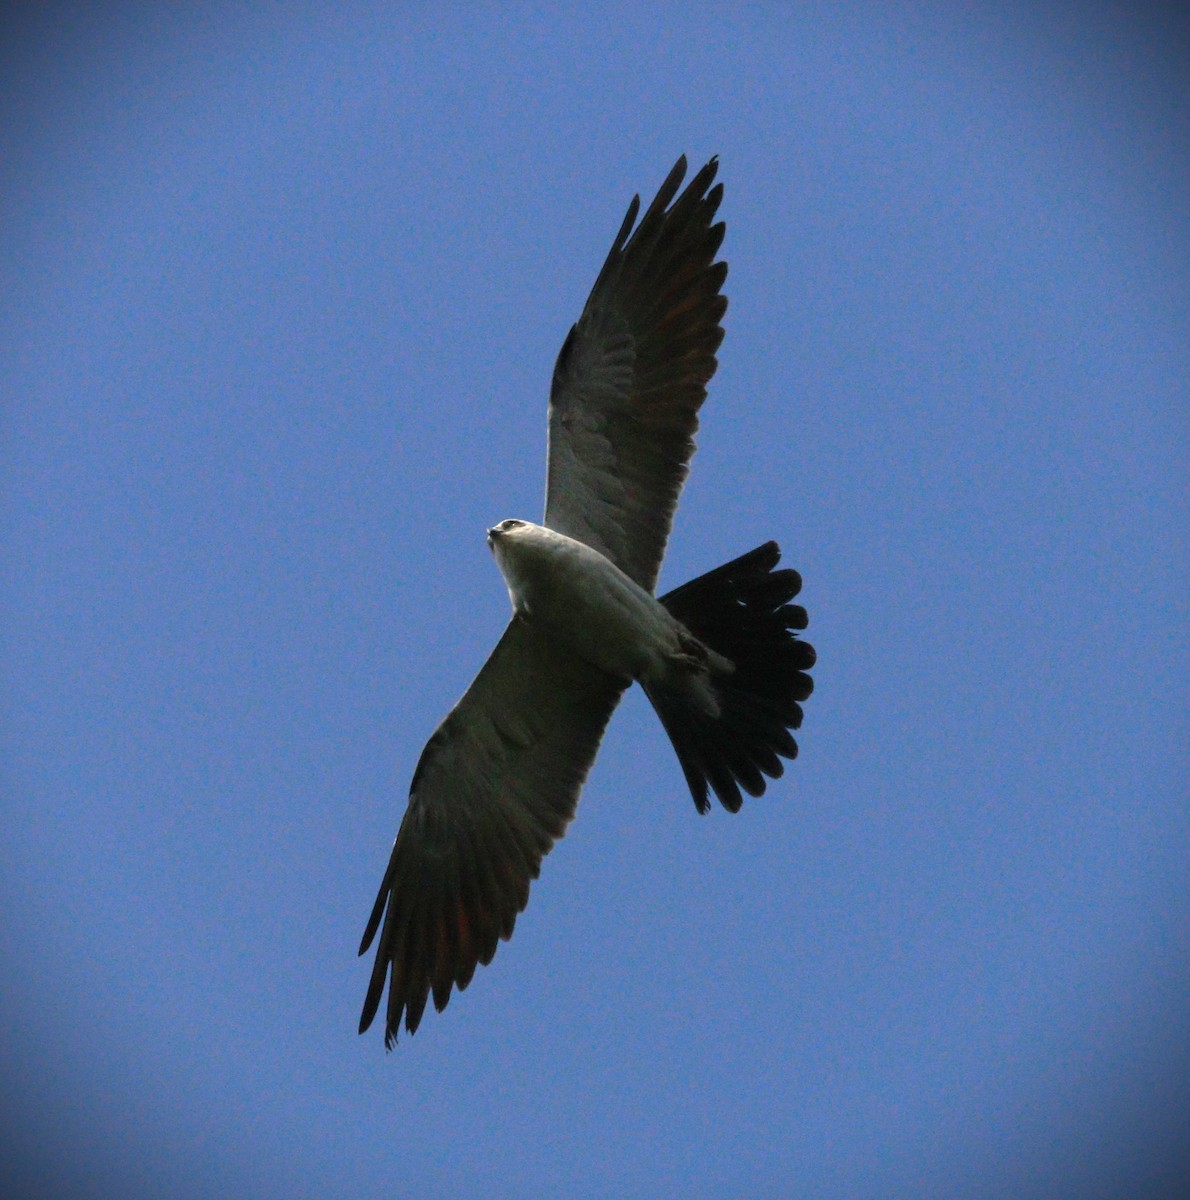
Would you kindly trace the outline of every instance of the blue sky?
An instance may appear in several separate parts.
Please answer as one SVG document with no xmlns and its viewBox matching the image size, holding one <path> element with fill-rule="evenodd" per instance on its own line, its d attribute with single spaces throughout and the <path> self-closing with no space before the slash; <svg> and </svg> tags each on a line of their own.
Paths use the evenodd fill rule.
<svg viewBox="0 0 1190 1200">
<path fill-rule="evenodd" d="M 1187 504 L 1190 353 L 1190 29 L 1172 6 L 917 4 L 671 6 L 61 6 L 8 13 L 1 42 L 0 307 L 2 498 L 0 1144 L 13 1196 L 160 1196 L 981 1197 L 1172 1196 L 1190 1110 Z M 636 691 L 615 716 L 569 835 L 548 859 L 515 935 L 461 997 L 386 1056 L 379 1031 L 354 1033 L 370 963 L 354 957 L 422 744 L 479 667 L 507 618 L 507 593 L 483 541 L 488 524 L 541 512 L 548 374 L 633 193 L 651 194 L 679 154 L 722 157 L 728 330 L 661 582 L 667 588 L 773 536 L 802 574 L 819 664 L 796 765 L 738 815 L 697 816 L 659 723 Z"/>
</svg>

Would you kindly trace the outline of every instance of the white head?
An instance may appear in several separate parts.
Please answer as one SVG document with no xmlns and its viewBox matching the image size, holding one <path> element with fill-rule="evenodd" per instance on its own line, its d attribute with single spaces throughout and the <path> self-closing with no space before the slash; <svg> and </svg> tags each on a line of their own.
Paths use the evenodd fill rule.
<svg viewBox="0 0 1190 1200">
<path fill-rule="evenodd" d="M 514 607 L 525 608 L 530 575 L 534 572 L 531 564 L 540 557 L 541 544 L 546 531 L 533 523 L 518 519 L 506 519 L 487 530 L 487 542 L 506 581 Z"/>
<path fill-rule="evenodd" d="M 511 518 L 503 520 L 487 530 L 487 542 L 491 550 L 499 557 L 498 545 L 506 539 L 516 539 L 518 531 L 533 527 L 531 523 L 519 519 Z"/>
</svg>

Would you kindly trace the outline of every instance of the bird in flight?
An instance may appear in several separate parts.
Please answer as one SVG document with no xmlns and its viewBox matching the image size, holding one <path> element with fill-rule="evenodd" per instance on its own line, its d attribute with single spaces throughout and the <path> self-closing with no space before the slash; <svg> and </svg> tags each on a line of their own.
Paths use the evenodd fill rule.
<svg viewBox="0 0 1190 1200">
<path fill-rule="evenodd" d="M 542 524 L 508 518 L 488 530 L 487 540 L 508 587 L 514 614 L 477 678 L 427 742 L 413 776 L 408 804 L 358 953 L 380 938 L 360 1022 L 361 1034 L 372 1024 L 388 985 L 385 1043 L 391 1049 L 402 1023 L 414 1034 L 431 995 L 439 1012 L 511 934 L 545 855 L 565 832 L 609 719 L 626 687 L 638 681 L 661 719 L 700 814 L 709 810 L 709 789 L 729 812 L 739 811 L 742 791 L 757 797 L 793 756 L 816 652 L 796 635 L 808 624 L 804 607 L 790 603 L 802 586 L 797 571 L 776 568 L 781 552 L 772 541 L 657 598 L 653 594 L 720 341 L 727 264 L 716 260 L 726 226 L 714 221 L 723 194 L 713 157 L 678 195 L 687 167 L 682 156 L 637 225 L 640 201 L 634 197 L 579 319 L 564 341 L 554 369 L 549 403 L 546 502 Z"/>
</svg>

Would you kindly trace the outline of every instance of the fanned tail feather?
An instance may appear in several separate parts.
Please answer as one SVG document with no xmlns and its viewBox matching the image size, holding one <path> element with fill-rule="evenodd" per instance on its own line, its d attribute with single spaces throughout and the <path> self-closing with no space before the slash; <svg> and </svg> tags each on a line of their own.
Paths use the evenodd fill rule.
<svg viewBox="0 0 1190 1200">
<path fill-rule="evenodd" d="M 777 543 L 772 541 L 659 597 L 660 602 L 704 645 L 733 664 L 733 671 L 717 670 L 713 655 L 705 666 L 718 706 L 717 715 L 698 703 L 692 690 L 654 684 L 644 687 L 671 741 L 699 812 L 708 811 L 708 784 L 727 810 L 737 812 L 742 805 L 741 788 L 754 797 L 764 793 L 767 778 L 778 778 L 783 772 L 782 758 L 793 759 L 799 751 L 792 732 L 802 724 L 802 705 L 814 686 L 808 672 L 816 660 L 814 648 L 796 635 L 808 625 L 804 607 L 789 603 L 801 589 L 801 578 L 794 569 L 775 569 L 781 555 Z"/>
</svg>

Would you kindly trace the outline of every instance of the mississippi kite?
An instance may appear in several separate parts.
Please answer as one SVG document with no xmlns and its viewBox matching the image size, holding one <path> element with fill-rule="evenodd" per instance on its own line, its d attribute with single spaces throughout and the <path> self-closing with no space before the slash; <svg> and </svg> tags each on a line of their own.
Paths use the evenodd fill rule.
<svg viewBox="0 0 1190 1200">
<path fill-rule="evenodd" d="M 510 935 L 544 857 L 566 830 L 609 718 L 631 682 L 641 683 L 671 741 L 698 811 L 708 811 L 708 787 L 729 812 L 741 808 L 741 789 L 756 797 L 798 751 L 790 730 L 800 727 L 815 653 L 797 634 L 807 623 L 805 608 L 789 603 L 801 587 L 796 571 L 777 568 L 778 544 L 768 543 L 656 599 L 653 593 L 722 333 L 726 263 L 714 261 L 725 231 L 714 219 L 723 194 L 714 158 L 677 194 L 687 169 L 682 157 L 637 225 L 639 197 L 634 198 L 580 317 L 565 339 L 552 376 L 544 524 L 505 519 L 488 531 L 488 540 L 510 592 L 514 616 L 479 675 L 427 743 L 413 776 L 409 800 L 360 949 L 361 956 L 381 933 L 359 1029 L 369 1028 L 388 985 L 385 1041 L 391 1048 L 402 1020 L 412 1035 L 431 995 L 439 1012 Z"/>
</svg>

